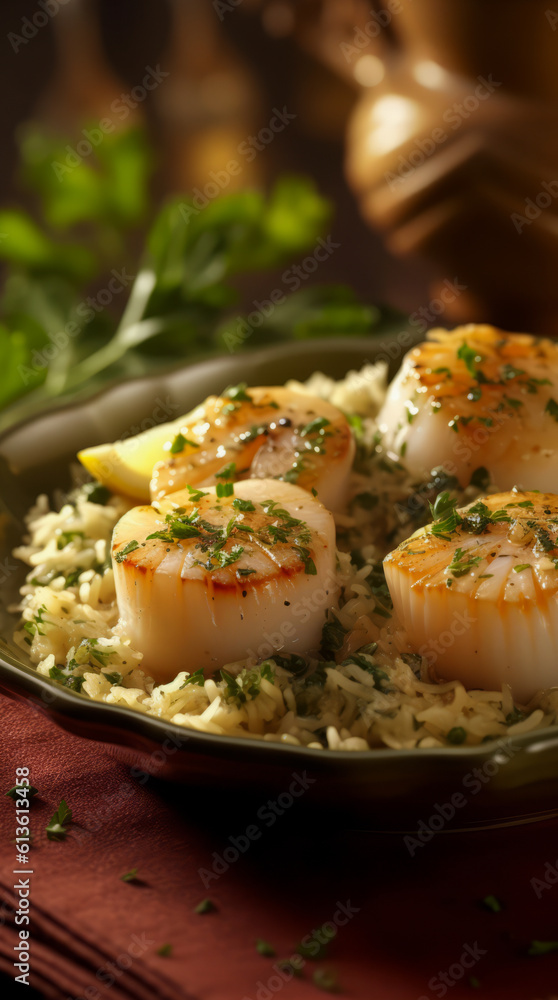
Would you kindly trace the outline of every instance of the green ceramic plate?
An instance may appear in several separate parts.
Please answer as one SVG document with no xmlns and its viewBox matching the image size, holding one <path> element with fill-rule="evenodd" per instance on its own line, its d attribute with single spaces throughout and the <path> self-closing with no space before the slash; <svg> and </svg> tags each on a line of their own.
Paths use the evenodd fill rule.
<svg viewBox="0 0 558 1000">
<path fill-rule="evenodd" d="M 133 769 L 184 783 L 243 790 L 260 795 L 287 795 L 296 774 L 306 787 L 303 801 L 373 828 L 421 830 L 424 839 L 441 830 L 531 821 L 558 811 L 558 728 L 544 730 L 510 741 L 488 743 L 477 749 L 457 748 L 408 751 L 378 750 L 354 753 L 322 751 L 188 731 L 127 709 L 93 702 L 38 675 L 11 641 L 14 618 L 7 611 L 25 574 L 10 554 L 22 535 L 22 517 L 39 492 L 53 493 L 70 485 L 70 466 L 80 448 L 125 436 L 186 411 L 206 396 L 240 380 L 253 384 L 278 384 L 291 377 L 304 378 L 317 368 L 336 378 L 387 351 L 397 368 L 401 355 L 396 337 L 378 342 L 368 340 L 331 340 L 273 347 L 253 353 L 220 358 L 151 378 L 129 381 L 109 389 L 89 401 L 52 411 L 12 429 L 0 438 L 0 690 L 8 696 L 25 699 L 51 715 L 59 725 L 80 736 L 106 744 Z"/>
</svg>

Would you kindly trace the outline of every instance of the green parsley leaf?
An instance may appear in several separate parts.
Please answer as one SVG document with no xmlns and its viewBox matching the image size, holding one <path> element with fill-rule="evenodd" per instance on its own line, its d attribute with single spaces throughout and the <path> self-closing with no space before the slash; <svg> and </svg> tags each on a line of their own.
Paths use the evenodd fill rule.
<svg viewBox="0 0 558 1000">
<path fill-rule="evenodd" d="M 193 672 L 190 676 L 186 678 L 182 684 L 180 689 L 182 689 L 189 685 L 193 685 L 203 687 L 205 682 L 204 673 L 203 667 Z"/>
<path fill-rule="evenodd" d="M 256 949 L 259 954 L 265 957 L 274 957 L 276 954 L 276 952 L 272 945 L 266 941 L 258 938 L 255 945 Z"/>
<path fill-rule="evenodd" d="M 313 973 L 312 979 L 315 986 L 325 992 L 332 993 L 340 992 L 340 987 L 339 982 L 335 974 L 330 970 L 318 968 Z"/>
<path fill-rule="evenodd" d="M 78 538 L 84 539 L 86 537 L 84 531 L 61 531 L 57 540 L 57 549 L 62 550 L 75 539 Z"/>
<path fill-rule="evenodd" d="M 247 383 L 243 382 L 235 386 L 230 386 L 223 392 L 222 396 L 236 403 L 247 402 L 253 403 L 253 399 L 246 391 L 247 387 Z"/>
<path fill-rule="evenodd" d="M 199 501 L 203 497 L 207 496 L 209 493 L 197 489 L 186 483 L 186 488 L 190 495 L 190 500 L 195 503 Z"/>
<path fill-rule="evenodd" d="M 464 743 L 466 739 L 467 734 L 464 728 L 460 727 L 454 727 L 448 732 L 447 736 L 447 740 L 454 745 L 458 745 Z"/>
<path fill-rule="evenodd" d="M 555 421 L 558 421 L 558 403 L 552 398 L 550 398 L 547 403 L 545 408 L 545 412 L 549 414 Z"/>
<path fill-rule="evenodd" d="M 70 824 L 72 821 L 72 811 L 68 806 L 65 800 L 61 799 L 58 808 L 51 818 L 46 828 L 47 838 L 54 841 L 62 841 L 66 839 L 68 828 L 63 824 Z"/>
<path fill-rule="evenodd" d="M 227 482 L 223 483 L 216 483 L 216 497 L 221 498 L 226 497 L 234 495 L 234 486 L 233 482 Z"/>
<path fill-rule="evenodd" d="M 11 798 L 15 801 L 19 799 L 27 798 L 31 801 L 34 796 L 38 794 L 38 789 L 37 789 L 31 785 L 23 785 L 15 784 L 9 791 L 5 793 L 6 796 Z"/>
<path fill-rule="evenodd" d="M 196 914 L 203 915 L 209 913 L 216 912 L 217 908 L 211 899 L 206 898 L 201 901 L 195 906 L 194 911 Z"/>
<path fill-rule="evenodd" d="M 492 895 L 488 895 L 482 900 L 482 904 L 484 908 L 494 913 L 501 912 L 503 908 L 501 903 L 496 896 Z"/>
<path fill-rule="evenodd" d="M 138 881 L 137 877 L 138 873 L 138 868 L 134 868 L 129 871 L 121 876 L 120 877 L 123 882 L 131 882 Z"/>
<path fill-rule="evenodd" d="M 558 951 L 558 941 L 547 941 L 533 940 L 530 944 L 527 953 L 530 956 L 539 956 Z"/>
<path fill-rule="evenodd" d="M 115 558 L 118 563 L 122 563 L 128 554 L 134 551 L 139 547 L 139 543 L 135 540 L 131 540 L 120 550 L 115 554 Z"/>
<path fill-rule="evenodd" d="M 173 950 L 173 944 L 167 943 L 158 948 L 156 954 L 162 957 L 167 957 L 171 955 Z"/>
<path fill-rule="evenodd" d="M 174 455 L 182 452 L 187 445 L 195 448 L 199 448 L 199 444 L 186 438 L 180 431 L 175 437 L 170 448 L 170 454 Z"/>
<path fill-rule="evenodd" d="M 327 653 L 331 652 L 335 652 L 341 649 L 349 629 L 343 626 L 333 611 L 331 613 L 331 620 L 327 621 L 322 628 L 322 650 Z"/>
<path fill-rule="evenodd" d="M 215 473 L 215 478 L 220 479 L 227 480 L 231 480 L 235 478 L 236 472 L 236 462 L 230 462 L 219 472 Z"/>
<path fill-rule="evenodd" d="M 466 575 L 482 561 L 482 557 L 469 554 L 464 550 L 458 548 L 455 552 L 452 561 L 448 567 L 449 572 L 456 578 Z"/>
<path fill-rule="evenodd" d="M 236 509 L 243 512 L 252 512 L 256 510 L 255 505 L 249 500 L 242 499 L 237 497 L 233 502 L 232 506 Z"/>
<path fill-rule="evenodd" d="M 430 511 L 433 519 L 433 523 L 431 529 L 432 533 L 440 537 L 446 538 L 454 532 L 459 525 L 461 520 L 456 510 L 458 500 L 450 498 L 449 492 L 445 491 L 436 496 L 434 504 L 429 502 Z"/>
<path fill-rule="evenodd" d="M 324 417 L 318 417 L 311 421 L 300 430 L 300 436 L 304 437 L 309 435 L 320 434 L 324 431 L 326 427 L 330 425 L 330 420 Z"/>
<path fill-rule="evenodd" d="M 481 355 L 480 355 L 464 341 L 463 343 L 457 352 L 457 357 L 465 362 L 465 364 L 469 373 L 473 378 L 478 379 L 478 372 L 476 365 L 481 363 L 483 359 Z"/>
<path fill-rule="evenodd" d="M 112 495 L 109 488 L 98 482 L 85 483 L 82 489 L 87 501 L 93 503 L 100 505 L 106 505 Z"/>
<path fill-rule="evenodd" d="M 514 566 L 513 568 L 514 572 L 519 573 L 527 569 L 531 568 L 530 564 L 525 563 L 523 564 L 519 564 Z"/>
</svg>

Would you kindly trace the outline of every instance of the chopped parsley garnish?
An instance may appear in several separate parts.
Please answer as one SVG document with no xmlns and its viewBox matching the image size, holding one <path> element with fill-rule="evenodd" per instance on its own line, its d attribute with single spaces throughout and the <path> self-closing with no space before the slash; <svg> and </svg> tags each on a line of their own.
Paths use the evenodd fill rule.
<svg viewBox="0 0 558 1000">
<path fill-rule="evenodd" d="M 139 546 L 138 540 L 131 540 L 120 550 L 115 554 L 115 558 L 118 563 L 122 563 L 128 554 L 136 550 Z"/>
<path fill-rule="evenodd" d="M 30 785 L 21 785 L 15 784 L 9 791 L 5 793 L 6 796 L 11 798 L 15 801 L 19 798 L 28 798 L 31 800 L 34 796 L 38 794 L 38 789 Z"/>
<path fill-rule="evenodd" d="M 260 938 L 258 938 L 255 945 L 256 951 L 261 955 L 265 957 L 273 957 L 276 955 L 276 951 L 270 943 Z"/>
<path fill-rule="evenodd" d="M 244 402 L 253 403 L 253 399 L 246 391 L 247 387 L 247 383 L 240 383 L 236 386 L 229 387 L 222 393 L 222 397 L 231 401 L 223 407 L 222 414 L 227 415 L 235 411 Z"/>
<path fill-rule="evenodd" d="M 527 500 L 519 502 L 514 502 L 506 504 L 506 508 L 512 508 L 516 507 L 525 508 L 533 508 L 534 504 L 531 500 Z"/>
<path fill-rule="evenodd" d="M 322 958 L 326 955 L 328 943 L 336 936 L 337 930 L 335 926 L 330 923 L 323 926 L 314 931 L 308 944 L 302 942 L 296 947 L 296 952 L 305 958 L 317 960 Z"/>
<path fill-rule="evenodd" d="M 489 507 L 480 500 L 469 508 L 464 517 L 456 511 L 457 503 L 456 499 L 451 499 L 449 494 L 446 490 L 438 496 L 434 504 L 430 504 L 430 508 L 433 519 L 431 530 L 432 534 L 450 541 L 450 537 L 459 527 L 468 532 L 474 534 L 483 534 L 489 525 L 504 522 L 510 523 L 512 519 L 503 508 L 492 512 Z"/>
<path fill-rule="evenodd" d="M 335 974 L 330 970 L 318 968 L 313 973 L 312 979 L 315 986 L 325 992 L 334 993 L 340 992 L 340 987 L 339 982 Z"/>
<path fill-rule="evenodd" d="M 527 953 L 530 956 L 539 956 L 544 955 L 558 951 L 558 941 L 545 941 L 533 940 L 530 944 Z"/>
<path fill-rule="evenodd" d="M 181 689 L 189 685 L 196 685 L 202 687 L 204 686 L 205 681 L 203 668 L 199 668 L 199 669 L 193 672 L 190 676 L 186 678 L 181 686 Z"/>
<path fill-rule="evenodd" d="M 536 520 L 529 520 L 526 522 L 528 527 L 532 529 L 536 537 L 539 546 L 547 553 L 556 548 L 555 544 L 547 530 L 542 527 Z"/>
<path fill-rule="evenodd" d="M 195 488 L 188 484 L 186 484 L 186 488 L 190 495 L 190 500 L 195 503 L 199 501 L 203 497 L 207 496 L 209 494 L 205 491 L 199 490 Z"/>
<path fill-rule="evenodd" d="M 326 653 L 339 651 L 342 648 L 346 634 L 348 633 L 349 629 L 343 626 L 333 611 L 331 613 L 331 620 L 326 622 L 322 629 L 322 650 Z"/>
<path fill-rule="evenodd" d="M 108 672 L 102 671 L 101 676 L 105 677 L 111 685 L 121 685 L 123 677 L 121 673 L 117 671 L 112 672 Z"/>
<path fill-rule="evenodd" d="M 216 912 L 217 908 L 211 899 L 206 898 L 199 902 L 195 907 L 193 911 L 197 914 L 202 915 L 213 912 Z"/>
<path fill-rule="evenodd" d="M 111 496 L 110 490 L 102 484 L 98 482 L 92 482 L 84 484 L 83 491 L 86 501 L 100 505 L 106 505 Z"/>
<path fill-rule="evenodd" d="M 138 873 L 137 866 L 121 876 L 120 877 L 123 882 L 129 882 L 138 881 L 137 877 Z"/>
<path fill-rule="evenodd" d="M 461 520 L 461 525 L 465 531 L 475 534 L 480 534 L 484 533 L 489 524 L 504 523 L 511 523 L 512 519 L 502 508 L 492 512 L 489 507 L 481 501 L 477 501 L 474 505 L 469 508 L 466 515 Z"/>
<path fill-rule="evenodd" d="M 308 575 L 317 575 L 317 568 L 311 556 L 310 550 L 305 546 L 294 544 L 294 548 L 298 552 L 299 556 L 304 564 L 304 572 Z"/>
<path fill-rule="evenodd" d="M 452 561 L 448 568 L 450 573 L 456 578 L 462 577 L 467 574 L 473 569 L 482 561 L 482 557 L 468 554 L 465 550 L 458 548 L 454 554 Z"/>
<path fill-rule="evenodd" d="M 525 563 L 523 564 L 515 565 L 513 568 L 514 572 L 519 573 L 525 570 L 530 568 L 530 564 Z"/>
<path fill-rule="evenodd" d="M 70 530 L 68 531 L 62 531 L 58 537 L 57 542 L 57 549 L 61 550 L 77 538 L 85 539 L 85 533 L 82 531 L 76 531 Z"/>
<path fill-rule="evenodd" d="M 303 437 L 310 435 L 321 434 L 330 423 L 329 419 L 322 416 L 311 421 L 300 430 L 300 436 Z"/>
<path fill-rule="evenodd" d="M 525 375 L 525 371 L 521 369 L 517 368 L 510 364 L 505 364 L 501 369 L 500 373 L 502 382 L 505 382 L 519 377 Z"/>
<path fill-rule="evenodd" d="M 460 727 L 454 727 L 449 731 L 447 735 L 447 739 L 451 744 L 455 745 L 459 745 L 465 742 L 467 734 L 464 728 Z"/>
<path fill-rule="evenodd" d="M 274 672 L 272 666 L 269 662 L 265 662 L 258 668 L 250 669 L 244 668 L 235 678 L 222 668 L 220 673 L 227 686 L 224 695 L 226 700 L 234 701 L 239 705 L 245 703 L 249 697 L 253 700 L 259 693 L 262 679 L 267 679 L 270 683 L 274 683 Z"/>
<path fill-rule="evenodd" d="M 72 821 L 72 811 L 68 806 L 65 800 L 61 799 L 58 808 L 51 818 L 46 828 L 47 838 L 54 841 L 62 841 L 66 839 L 68 828 L 63 824 L 70 824 Z"/>
<path fill-rule="evenodd" d="M 464 362 L 470 375 L 475 379 L 478 380 L 479 373 L 476 365 L 480 364 L 484 358 L 480 355 L 464 341 L 463 343 L 457 352 L 457 357 Z"/>
<path fill-rule="evenodd" d="M 171 955 L 173 950 L 173 944 L 167 943 L 158 948 L 156 954 L 162 957 L 167 957 Z"/>
<path fill-rule="evenodd" d="M 501 903 L 495 895 L 487 895 L 482 901 L 482 906 L 491 912 L 496 913 L 501 912 L 503 908 Z"/>
<path fill-rule="evenodd" d="M 234 495 L 234 486 L 233 482 L 226 482 L 222 483 L 220 482 L 216 484 L 216 496 L 219 498 L 228 497 Z"/>
<path fill-rule="evenodd" d="M 456 510 L 458 500 L 450 498 L 449 492 L 445 491 L 436 496 L 434 504 L 429 503 L 431 515 L 433 519 L 432 529 L 432 534 L 444 538 L 448 541 L 448 536 L 456 530 L 460 523 L 460 518 Z"/>
<path fill-rule="evenodd" d="M 85 681 L 84 677 L 78 674 L 74 674 L 72 663 L 78 665 L 73 660 L 68 668 L 55 665 L 49 668 L 49 677 L 55 680 L 71 690 L 80 692 Z"/>
<path fill-rule="evenodd" d="M 255 505 L 249 500 L 239 498 L 235 498 L 233 502 L 232 507 L 236 509 L 243 512 L 252 512 L 256 510 Z"/>
<path fill-rule="evenodd" d="M 32 638 L 38 635 L 45 635 L 44 625 L 52 624 L 44 619 L 44 615 L 46 612 L 46 606 L 42 605 L 34 616 L 32 621 L 23 622 L 23 628 L 28 634 L 26 640 L 30 645 Z"/>
<path fill-rule="evenodd" d="M 215 478 L 220 479 L 227 480 L 231 480 L 235 478 L 236 472 L 236 462 L 230 462 L 219 472 L 215 473 Z"/>
<path fill-rule="evenodd" d="M 170 454 L 174 455 L 182 452 L 187 445 L 195 448 L 199 448 L 199 444 L 186 438 L 180 431 L 175 437 L 170 448 Z"/>
<path fill-rule="evenodd" d="M 545 412 L 549 414 L 555 421 L 558 421 L 558 403 L 552 398 L 550 398 L 547 403 L 545 408 Z"/>
<path fill-rule="evenodd" d="M 307 663 L 301 656 L 294 654 L 287 654 L 281 655 L 277 653 L 274 653 L 272 659 L 277 666 L 288 671 L 295 676 L 299 676 L 305 673 L 308 667 Z"/>
</svg>

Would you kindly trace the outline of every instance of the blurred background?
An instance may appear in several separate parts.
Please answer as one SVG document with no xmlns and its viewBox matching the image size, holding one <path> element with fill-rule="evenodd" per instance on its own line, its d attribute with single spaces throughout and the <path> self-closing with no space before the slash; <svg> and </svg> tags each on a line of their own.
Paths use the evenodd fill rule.
<svg viewBox="0 0 558 1000">
<path fill-rule="evenodd" d="M 0 163 L 0 257 L 6 266 L 0 312 L 0 404 L 5 424 L 56 398 L 91 390 L 103 381 L 217 351 L 235 351 L 290 337 L 384 334 L 483 319 L 510 328 L 557 335 L 558 193 L 558 14 L 539 0 L 384 0 L 32 0 L 0 7 L 4 57 L 1 62 L 3 156 Z"/>
</svg>

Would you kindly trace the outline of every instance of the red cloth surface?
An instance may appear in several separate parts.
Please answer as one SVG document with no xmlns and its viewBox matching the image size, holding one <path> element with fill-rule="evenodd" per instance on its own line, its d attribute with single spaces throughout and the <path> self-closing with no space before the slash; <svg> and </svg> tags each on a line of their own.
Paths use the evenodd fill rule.
<svg viewBox="0 0 558 1000">
<path fill-rule="evenodd" d="M 34 839 L 28 866 L 15 862 L 15 803 L 0 795 L 0 974 L 13 978 L 14 915 L 13 870 L 30 868 L 31 908 L 31 985 L 47 998 L 203 1000 L 269 1000 L 277 995 L 293 1000 L 325 996 L 311 981 L 315 968 L 334 970 L 344 996 L 366 1000 L 424 1000 L 449 995 L 454 1000 L 477 995 L 496 1000 L 547 1000 L 558 995 L 558 953 L 530 959 L 525 952 L 530 940 L 558 940 L 558 883 L 535 893 L 531 879 L 544 878 L 546 861 L 558 868 L 558 822 L 472 833 L 439 835 L 411 857 L 401 836 L 342 829 L 338 805 L 332 803 L 332 823 L 296 804 L 206 888 L 201 873 L 253 822 L 259 803 L 151 780 L 140 785 L 104 746 L 68 735 L 31 707 L 0 698 L 1 737 L 0 788 L 5 792 L 16 782 L 15 767 L 29 766 L 31 781 L 40 791 L 29 812 Z M 301 977 L 282 984 L 273 963 L 292 954 L 296 943 L 339 913 L 339 906 L 358 911 L 339 929 L 325 959 L 305 962 Z M 73 811 L 74 823 L 65 842 L 48 842 L 44 829 L 63 796 Z M 500 914 L 483 909 L 478 901 L 492 893 L 506 905 Z M 255 939 L 263 938 L 276 948 L 277 959 L 257 954 Z M 205 896 L 214 900 L 218 911 L 199 916 L 193 909 Z M 457 982 L 449 987 L 436 977 L 452 968 Z M 140 883 L 124 883 L 120 876 L 136 867 Z M 166 943 L 174 946 L 170 957 L 159 956 L 156 951 Z M 461 955 L 473 966 L 459 977 Z"/>
</svg>

